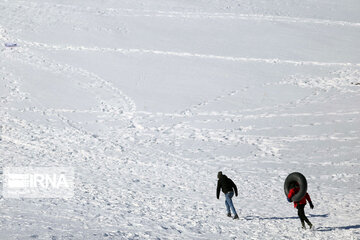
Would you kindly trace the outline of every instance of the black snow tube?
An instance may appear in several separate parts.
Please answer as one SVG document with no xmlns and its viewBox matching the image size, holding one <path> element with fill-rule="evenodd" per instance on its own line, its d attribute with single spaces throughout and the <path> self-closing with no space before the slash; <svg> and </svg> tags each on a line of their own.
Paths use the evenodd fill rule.
<svg viewBox="0 0 360 240">
<path fill-rule="evenodd" d="M 294 173 L 289 174 L 286 179 L 284 185 L 284 187 L 285 195 L 288 196 L 290 189 L 294 188 L 297 182 L 299 184 L 300 190 L 292 197 L 291 201 L 297 202 L 301 200 L 305 195 L 307 191 L 307 181 L 305 177 L 301 173 L 297 172 L 292 172 Z"/>
</svg>

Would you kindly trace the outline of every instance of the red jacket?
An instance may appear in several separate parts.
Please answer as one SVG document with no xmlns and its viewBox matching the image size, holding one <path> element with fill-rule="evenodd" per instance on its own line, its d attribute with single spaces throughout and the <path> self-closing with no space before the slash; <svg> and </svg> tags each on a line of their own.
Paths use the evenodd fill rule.
<svg viewBox="0 0 360 240">
<path fill-rule="evenodd" d="M 296 208 L 298 204 L 302 205 L 306 205 L 307 201 L 310 203 L 312 202 L 310 197 L 308 193 L 306 193 L 304 197 L 299 201 L 298 202 L 294 202 L 294 208 Z M 288 199 L 291 199 L 300 189 L 299 187 L 295 187 L 290 190 L 288 195 Z"/>
</svg>

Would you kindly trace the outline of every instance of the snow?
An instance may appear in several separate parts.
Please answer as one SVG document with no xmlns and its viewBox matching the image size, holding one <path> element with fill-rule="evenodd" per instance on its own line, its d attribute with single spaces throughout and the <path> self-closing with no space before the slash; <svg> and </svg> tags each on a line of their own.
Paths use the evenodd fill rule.
<svg viewBox="0 0 360 240">
<path fill-rule="evenodd" d="M 73 167 L 75 172 L 75 197 L 68 199 L 11 199 L 0 196 L 0 239 L 360 239 L 359 205 L 360 195 L 360 107 L 360 2 L 355 0 L 338 1 L 232 0 L 82 1 L 54 0 L 0 1 L 0 167 Z M 301 230 L 296 210 L 286 200 L 282 186 L 287 175 L 295 171 L 303 173 L 308 181 L 308 191 L 316 208 L 305 207 L 306 213 L 316 230 Z M 215 195 L 218 170 L 227 175 L 238 185 L 239 197 L 232 198 L 241 220 L 227 219 L 223 193 L 218 201 Z M 16 42 L 16 47 L 4 46 Z"/>
</svg>

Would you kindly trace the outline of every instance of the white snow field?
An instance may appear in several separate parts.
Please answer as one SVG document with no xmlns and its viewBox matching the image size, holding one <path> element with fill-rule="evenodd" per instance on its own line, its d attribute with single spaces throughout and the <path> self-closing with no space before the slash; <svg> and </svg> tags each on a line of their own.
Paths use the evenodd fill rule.
<svg viewBox="0 0 360 240">
<path fill-rule="evenodd" d="M 0 167 L 73 167 L 75 174 L 75 196 L 69 199 L 25 198 L 16 199 L 0 196 L 0 239 L 324 239 L 360 239 L 360 0 L 256 0 L 75 0 L 0 0 Z M 303 173 L 308 180 L 308 191 L 316 208 L 312 210 L 307 206 L 305 212 L 315 226 L 314 230 L 301 230 L 296 208 L 286 200 L 283 189 L 285 177 L 294 170 Z M 227 174 L 238 186 L 239 196 L 232 199 L 241 219 L 235 221 L 227 217 L 223 194 L 216 200 L 217 171 Z M 18 47 L 6 47 L 5 43 L 16 43 Z M 4 178 L 1 169 L 0 182 Z"/>
</svg>

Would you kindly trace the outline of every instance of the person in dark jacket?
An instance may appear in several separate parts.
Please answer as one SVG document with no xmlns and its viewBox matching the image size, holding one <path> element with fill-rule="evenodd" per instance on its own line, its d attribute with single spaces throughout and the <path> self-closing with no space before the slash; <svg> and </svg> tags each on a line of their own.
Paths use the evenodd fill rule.
<svg viewBox="0 0 360 240">
<path fill-rule="evenodd" d="M 225 175 L 223 175 L 221 171 L 218 172 L 218 176 L 217 190 L 216 195 L 218 200 L 220 196 L 220 188 L 225 195 L 225 203 L 227 210 L 227 216 L 231 218 L 231 215 L 230 208 L 234 215 L 234 219 L 239 219 L 232 201 L 232 198 L 235 191 L 235 195 L 237 198 L 238 194 L 237 188 L 233 181 Z"/>
<path fill-rule="evenodd" d="M 303 229 L 306 229 L 305 225 L 305 221 L 308 224 L 310 229 L 311 229 L 313 225 L 312 224 L 308 219 L 305 214 L 304 208 L 308 200 L 311 209 L 315 208 L 314 207 L 309 194 L 307 192 L 304 197 L 299 201 L 298 202 L 294 202 L 294 208 L 297 208 L 298 210 L 298 215 L 300 219 L 302 226 Z M 300 188 L 298 184 L 295 184 L 294 186 L 289 192 L 287 199 L 290 203 L 291 202 L 291 198 L 300 190 Z"/>
</svg>

